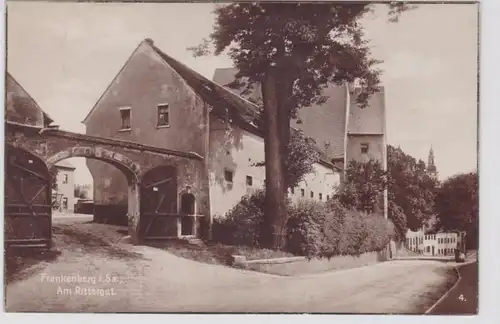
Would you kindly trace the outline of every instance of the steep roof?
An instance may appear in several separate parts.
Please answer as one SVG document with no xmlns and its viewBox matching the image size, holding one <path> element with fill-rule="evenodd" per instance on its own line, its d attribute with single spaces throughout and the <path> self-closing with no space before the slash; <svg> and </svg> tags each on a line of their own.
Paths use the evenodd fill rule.
<svg viewBox="0 0 500 324">
<path fill-rule="evenodd" d="M 362 134 L 383 135 L 385 132 L 385 94 L 384 89 L 382 86 L 379 91 L 371 96 L 368 102 L 368 106 L 364 108 L 360 108 L 355 102 L 360 90 L 358 89 L 354 90 L 350 97 L 351 101 L 348 130 L 348 134 Z"/>
<path fill-rule="evenodd" d="M 39 127 L 41 128 L 47 126 L 54 120 L 45 112 L 42 109 L 24 88 L 17 81 L 9 72 L 6 72 L 5 79 L 6 96 L 5 111 L 5 121 L 8 122 L 29 126 Z"/>
<path fill-rule="evenodd" d="M 299 110 L 297 120 L 292 121 L 292 126 L 303 131 L 308 136 L 314 139 L 322 153 L 330 159 L 342 158 L 344 154 L 344 145 L 346 118 L 346 88 L 333 85 L 324 90 L 324 95 L 328 96 L 327 100 L 324 104 L 303 108 Z M 237 72 L 237 68 L 217 68 L 213 76 L 214 81 L 225 86 L 230 91 L 239 94 L 239 90 L 230 88 L 227 86 L 233 81 Z M 257 100 L 261 99 L 260 85 L 257 85 L 251 93 L 245 97 Z"/>
<path fill-rule="evenodd" d="M 344 158 L 344 144 L 346 132 L 353 135 L 368 134 L 384 135 L 385 129 L 385 110 L 384 89 L 370 97 L 368 107 L 361 109 L 355 102 L 359 88 L 350 94 L 350 100 L 349 119 L 347 119 L 347 86 L 342 86 L 330 85 L 323 91 L 323 95 L 328 97 L 327 101 L 320 105 L 315 105 L 300 109 L 298 113 L 298 119 L 292 122 L 293 126 L 304 131 L 306 135 L 313 138 L 325 155 L 332 159 Z M 237 68 L 219 68 L 215 70 L 213 80 L 222 85 L 234 93 L 239 94 L 240 90 L 227 87 L 233 81 L 237 72 Z M 244 97 L 258 100 L 261 98 L 260 86 L 257 85 L 251 93 Z"/>
<path fill-rule="evenodd" d="M 204 101 L 211 105 L 213 109 L 212 113 L 219 116 L 224 117 L 228 114 L 233 120 L 242 122 L 251 126 L 258 115 L 258 107 L 254 104 L 228 90 L 222 86 L 196 72 L 180 62 L 165 53 L 155 46 L 151 40 L 146 40 L 150 45 L 164 61 L 174 69 Z"/>
</svg>

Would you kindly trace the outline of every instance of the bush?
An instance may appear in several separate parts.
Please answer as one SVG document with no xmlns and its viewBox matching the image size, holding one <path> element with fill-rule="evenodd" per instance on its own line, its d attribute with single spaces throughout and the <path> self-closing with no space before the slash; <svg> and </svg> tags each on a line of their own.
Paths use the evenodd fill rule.
<svg viewBox="0 0 500 324">
<path fill-rule="evenodd" d="M 258 190 L 251 195 L 246 195 L 242 197 L 241 201 L 226 214 L 225 218 L 214 221 L 212 229 L 212 237 L 214 241 L 226 244 L 237 245 L 242 245 L 256 247 L 260 246 L 260 239 L 264 218 L 265 190 Z"/>
<path fill-rule="evenodd" d="M 317 256 L 321 254 L 326 243 L 325 240 L 326 239 L 324 230 L 325 218 L 325 210 L 324 205 L 310 200 L 300 200 L 297 205 L 290 208 L 289 217 L 287 224 L 287 251 L 297 255 L 301 255 L 309 257 Z"/>
<path fill-rule="evenodd" d="M 296 255 L 305 256 L 309 258 L 330 258 L 336 255 L 358 255 L 368 252 L 382 250 L 389 242 L 394 233 L 393 224 L 376 214 L 370 214 L 345 209 L 339 201 L 333 199 L 325 203 L 309 200 L 300 200 L 295 206 L 288 202 L 289 213 L 287 223 L 287 240 L 285 250 Z M 231 210 L 227 213 L 225 219 L 216 219 L 213 225 L 213 239 L 219 243 L 243 246 L 258 247 L 262 246 L 260 240 L 264 222 L 264 214 L 265 190 L 260 190 L 251 195 L 245 197 Z"/>
</svg>

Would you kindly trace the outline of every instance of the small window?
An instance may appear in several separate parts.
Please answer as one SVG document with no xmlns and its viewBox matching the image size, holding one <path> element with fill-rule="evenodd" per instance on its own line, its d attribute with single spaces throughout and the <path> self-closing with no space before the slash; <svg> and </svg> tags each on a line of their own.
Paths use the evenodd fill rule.
<svg viewBox="0 0 500 324">
<path fill-rule="evenodd" d="M 305 195 L 305 190 L 303 189 L 301 189 L 301 196 L 304 197 Z"/>
<path fill-rule="evenodd" d="M 68 174 L 64 174 L 63 177 L 63 184 L 67 184 L 68 182 Z"/>
<path fill-rule="evenodd" d="M 314 198 L 314 193 L 312 190 L 310 193 L 310 197 L 313 198 Z"/>
<path fill-rule="evenodd" d="M 361 153 L 365 154 L 368 153 L 369 149 L 369 144 L 367 143 L 361 143 Z"/>
<path fill-rule="evenodd" d="M 64 210 L 68 209 L 68 199 L 67 197 L 63 197 L 63 201 L 61 202 L 63 202 L 62 206 L 63 204 L 63 209 L 66 209 Z"/>
<path fill-rule="evenodd" d="M 121 119 L 121 129 L 123 130 L 130 129 L 131 127 L 131 113 L 130 108 L 122 108 L 120 109 Z"/>
<path fill-rule="evenodd" d="M 232 183 L 233 181 L 233 172 L 229 170 L 225 170 L 224 173 L 224 177 L 225 181 Z"/>
<path fill-rule="evenodd" d="M 330 198 L 329 195 L 327 195 L 326 198 L 327 202 Z"/>
<path fill-rule="evenodd" d="M 322 201 L 322 193 L 319 193 L 319 200 Z"/>
<path fill-rule="evenodd" d="M 252 186 L 253 184 L 253 178 L 250 176 L 246 176 L 246 182 L 247 186 Z"/>
<path fill-rule="evenodd" d="M 158 126 L 168 126 L 169 124 L 169 105 L 167 104 L 160 104 L 157 106 L 158 112 Z"/>
</svg>

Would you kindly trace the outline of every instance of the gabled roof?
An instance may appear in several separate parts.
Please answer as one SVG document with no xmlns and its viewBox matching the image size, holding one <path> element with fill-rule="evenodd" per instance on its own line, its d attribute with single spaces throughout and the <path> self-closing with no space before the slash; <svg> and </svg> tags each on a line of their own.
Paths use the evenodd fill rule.
<svg viewBox="0 0 500 324">
<path fill-rule="evenodd" d="M 212 113 L 218 116 L 225 117 L 229 112 L 229 117 L 235 120 L 249 124 L 253 124 L 254 120 L 258 117 L 258 113 L 259 109 L 256 105 L 226 89 L 222 86 L 196 72 L 180 62 L 165 53 L 155 46 L 151 40 L 146 40 L 156 53 L 183 78 L 194 91 L 206 102 L 212 106 Z"/>
<path fill-rule="evenodd" d="M 5 111 L 5 122 L 29 126 L 39 127 L 41 128 L 47 126 L 54 121 L 37 103 L 31 96 L 9 72 L 6 72 L 5 79 L 6 96 Z"/>
</svg>

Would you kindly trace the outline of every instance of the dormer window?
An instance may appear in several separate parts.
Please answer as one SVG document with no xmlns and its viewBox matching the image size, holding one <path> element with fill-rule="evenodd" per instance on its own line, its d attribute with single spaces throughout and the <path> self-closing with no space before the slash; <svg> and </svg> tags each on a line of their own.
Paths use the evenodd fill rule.
<svg viewBox="0 0 500 324">
<path fill-rule="evenodd" d="M 367 143 L 361 143 L 361 153 L 363 154 L 367 154 L 369 150 L 369 144 Z"/>
<path fill-rule="evenodd" d="M 169 105 L 167 104 L 160 104 L 157 106 L 158 114 L 158 119 L 157 126 L 160 127 L 169 126 Z"/>
<path fill-rule="evenodd" d="M 122 107 L 124 108 L 120 108 L 121 124 L 121 130 L 127 130 L 131 129 L 131 111 L 129 107 Z"/>
</svg>

